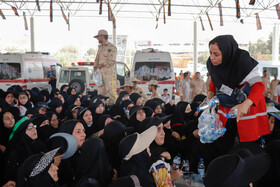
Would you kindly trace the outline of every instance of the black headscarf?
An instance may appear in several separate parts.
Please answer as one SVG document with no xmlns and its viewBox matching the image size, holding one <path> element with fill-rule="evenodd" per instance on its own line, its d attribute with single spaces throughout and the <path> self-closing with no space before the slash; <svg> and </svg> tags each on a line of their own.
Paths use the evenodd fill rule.
<svg viewBox="0 0 280 187">
<path fill-rule="evenodd" d="M 137 100 L 141 97 L 142 97 L 140 94 L 136 93 L 131 93 L 130 96 L 130 98 L 134 103 L 136 106 Z"/>
<path fill-rule="evenodd" d="M 221 85 L 223 84 L 233 89 L 237 87 L 246 76 L 257 66 L 258 62 L 249 56 L 251 55 L 246 51 L 238 48 L 238 45 L 232 35 L 220 35 L 215 38 L 209 42 L 209 46 L 212 44 L 217 43 L 222 53 L 222 64 L 215 66 L 211 63 L 210 57 L 208 58 L 207 63 L 207 68 L 213 82 L 217 89 L 220 89 Z"/>
<path fill-rule="evenodd" d="M 8 144 L 9 137 L 12 132 L 13 127 L 9 129 L 4 126 L 3 117 L 6 112 L 10 112 L 14 117 L 15 121 L 15 124 L 18 120 L 19 116 L 19 109 L 15 107 L 7 107 L 9 108 L 5 108 L 0 114 L 0 145 L 7 146 Z"/>
<path fill-rule="evenodd" d="M 38 138 L 34 140 L 31 138 L 26 134 L 26 130 L 29 124 L 32 123 L 32 119 L 30 119 L 25 121 L 18 127 L 8 145 L 6 151 L 7 159 L 6 172 L 5 170 L 6 175 L 5 179 L 8 180 L 15 180 L 16 173 L 18 166 L 24 162 L 27 158 L 34 154 L 47 151 L 47 148 L 45 144 L 38 139 Z"/>
<path fill-rule="evenodd" d="M 125 95 L 129 95 L 130 94 L 126 91 L 121 91 L 118 98 L 117 99 L 115 105 L 120 105 L 123 100 L 123 98 Z"/>
<path fill-rule="evenodd" d="M 121 177 L 126 176 L 132 175 L 136 175 L 139 179 L 141 186 L 150 187 L 155 187 L 156 185 L 152 176 L 153 175 L 149 173 L 149 170 L 152 164 L 152 161 L 148 154 L 146 149 L 140 153 L 133 156 L 128 160 L 126 161 L 124 160 L 121 165 L 120 173 L 119 173 Z"/>
<path fill-rule="evenodd" d="M 46 115 L 42 114 L 38 114 L 34 115 L 31 119 L 33 120 L 33 124 L 37 126 L 37 131 L 38 137 L 41 141 L 46 142 L 47 142 L 47 141 L 51 135 L 52 133 L 51 134 L 51 129 L 49 124 L 47 125 L 41 126 L 42 123 L 46 120 L 48 120 L 48 117 Z"/>
<path fill-rule="evenodd" d="M 81 107 L 78 112 L 77 117 L 78 119 L 82 121 L 85 129 L 86 136 L 87 138 L 91 136 L 95 133 L 98 132 L 97 128 L 96 123 L 95 123 L 91 122 L 93 123 L 89 126 L 90 125 L 86 124 L 83 118 L 84 115 L 86 111 L 90 111 L 90 109 L 86 107 L 83 108 Z"/>
<path fill-rule="evenodd" d="M 91 178 L 97 180 L 101 187 L 102 186 L 106 186 L 111 182 L 113 174 L 111 167 L 109 164 L 105 150 L 104 145 L 102 140 L 98 138 L 88 138 L 83 144 L 80 151 L 80 156 L 77 165 L 77 173 L 75 181 L 76 185 L 77 186 L 81 186 L 80 184 L 85 184 L 85 181 L 89 181 L 86 179 Z M 84 185 L 82 186 L 87 186 L 88 185 Z"/>
<path fill-rule="evenodd" d="M 180 136 L 182 136 L 184 135 L 187 123 L 191 118 L 193 113 L 192 112 L 186 113 L 185 112 L 186 107 L 190 104 L 189 103 L 184 101 L 180 101 L 176 106 L 175 109 L 171 122 L 171 126 L 173 130 L 174 130 L 180 134 Z"/>
<path fill-rule="evenodd" d="M 72 135 L 74 129 L 77 123 L 80 122 L 83 124 L 83 122 L 79 120 L 77 120 L 71 119 L 73 120 L 68 120 L 63 123 L 58 130 L 58 132 L 62 132 L 67 133 L 71 135 Z"/>
<path fill-rule="evenodd" d="M 34 107 L 33 106 L 33 105 L 30 100 L 28 95 L 24 90 L 22 93 L 21 91 L 18 95 L 18 98 L 19 104 L 23 106 L 27 109 Z M 20 95 L 24 95 L 27 96 L 28 101 L 23 105 L 24 104 L 20 103 L 19 97 Z"/>
<path fill-rule="evenodd" d="M 52 111 L 50 111 L 46 113 L 46 115 L 49 121 L 49 123 L 51 134 L 52 134 L 56 133 L 59 127 L 58 125 L 58 128 L 54 128 L 51 124 L 51 122 L 53 115 L 57 115 Z"/>
<path fill-rule="evenodd" d="M 105 114 L 101 116 L 100 116 L 97 121 L 96 126 L 97 131 L 99 131 L 103 129 L 104 129 L 106 120 L 108 119 L 106 118 L 111 118 L 113 121 L 113 119 L 110 115 L 106 114 Z"/>
<path fill-rule="evenodd" d="M 125 137 L 127 133 L 129 133 L 133 131 L 133 128 L 125 127 L 120 122 L 116 121 L 113 121 L 107 125 L 104 129 L 104 133 L 100 138 L 104 141 L 105 149 L 107 153 L 109 162 L 114 169 L 118 170 L 120 169 L 121 159 L 119 155 L 119 142 Z"/>
<path fill-rule="evenodd" d="M 48 187 L 53 186 L 55 185 L 55 181 L 52 178 L 48 172 L 49 168 L 50 168 L 51 164 L 48 164 L 47 166 L 41 173 L 34 177 L 31 177 L 29 176 L 33 169 L 43 156 L 43 152 L 39 154 L 33 155 L 24 161 L 24 162 L 20 167 L 18 171 L 17 181 L 16 182 L 17 186 L 26 187 L 34 187 L 38 186 L 43 187 Z"/>
<path fill-rule="evenodd" d="M 136 115 L 137 115 L 137 111 L 143 109 L 145 111 L 146 117 L 146 118 L 151 117 L 153 113 L 152 109 L 149 109 L 151 108 L 144 106 L 146 107 L 136 105 L 132 107 L 130 111 L 130 117 L 129 122 L 127 126 L 129 127 L 133 127 L 135 132 L 139 130 L 139 126 L 141 122 L 137 120 Z"/>
</svg>

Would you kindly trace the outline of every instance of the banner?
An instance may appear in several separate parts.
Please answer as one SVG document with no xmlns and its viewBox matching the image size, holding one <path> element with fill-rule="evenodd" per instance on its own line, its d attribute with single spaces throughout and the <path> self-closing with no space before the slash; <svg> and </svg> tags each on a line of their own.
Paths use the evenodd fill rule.
<svg viewBox="0 0 280 187">
<path fill-rule="evenodd" d="M 36 0 L 36 3 L 38 11 L 41 11 L 39 3 L 39 0 Z"/>
<path fill-rule="evenodd" d="M 240 7 L 239 0 L 236 0 L 236 17 L 239 18 L 240 18 Z"/>
<path fill-rule="evenodd" d="M 1 9 L 0 10 L 0 14 L 2 18 L 2 19 L 6 19 L 6 18 Z"/>
<path fill-rule="evenodd" d="M 250 0 L 249 5 L 254 5 L 255 4 L 255 0 Z"/>
<path fill-rule="evenodd" d="M 109 0 L 108 2 L 108 21 L 112 21 L 112 12 Z"/>
<path fill-rule="evenodd" d="M 99 15 L 103 14 L 102 13 L 102 4 L 103 0 L 99 0 L 99 4 L 100 2 L 99 7 Z"/>
<path fill-rule="evenodd" d="M 221 1 L 218 5 L 219 9 L 220 21 L 220 26 L 223 26 L 223 21 L 222 8 Z"/>
<path fill-rule="evenodd" d="M 171 16 L 171 0 L 168 0 L 168 16 Z"/>
<path fill-rule="evenodd" d="M 201 16 L 199 16 L 202 28 L 202 32 L 203 31 L 205 30 Z"/>
<path fill-rule="evenodd" d="M 117 49 L 117 61 L 121 62 L 125 62 L 126 53 L 127 39 L 127 35 L 117 35 L 116 45 Z M 109 37 L 108 41 L 112 43 L 113 40 L 112 35 L 109 35 Z"/>
<path fill-rule="evenodd" d="M 276 4 L 278 5 L 275 5 L 277 14 L 278 15 L 278 19 L 280 19 L 280 4 Z"/>
<path fill-rule="evenodd" d="M 14 12 L 15 15 L 18 16 L 19 16 L 18 12 L 15 6 L 14 8 L 12 5 L 12 8 Z"/>
<path fill-rule="evenodd" d="M 164 25 L 166 23 L 165 10 L 165 4 L 163 0 L 163 15 Z"/>
<path fill-rule="evenodd" d="M 211 22 L 210 17 L 207 11 L 206 14 L 208 18 L 209 24 L 212 31 L 213 31 L 213 27 Z"/>
<path fill-rule="evenodd" d="M 26 19 L 26 15 L 24 11 L 23 14 L 24 20 L 25 30 L 28 30 L 27 20 Z"/>
<path fill-rule="evenodd" d="M 53 22 L 53 11 L 52 2 L 53 4 L 52 0 L 50 2 L 50 22 Z"/>
<path fill-rule="evenodd" d="M 256 18 L 257 30 L 261 30 L 262 28 L 260 20 L 258 13 L 256 13 Z"/>
</svg>

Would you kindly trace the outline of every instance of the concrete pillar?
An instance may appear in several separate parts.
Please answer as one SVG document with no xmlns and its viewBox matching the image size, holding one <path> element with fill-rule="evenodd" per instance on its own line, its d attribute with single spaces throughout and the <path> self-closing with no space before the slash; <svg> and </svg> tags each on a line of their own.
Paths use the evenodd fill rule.
<svg viewBox="0 0 280 187">
<path fill-rule="evenodd" d="M 35 46 L 34 31 L 34 19 L 32 15 L 30 18 L 30 36 L 31 48 L 31 52 L 34 52 L 35 50 Z"/>
<path fill-rule="evenodd" d="M 197 43 L 198 45 L 197 38 L 197 23 L 198 22 L 194 21 L 194 32 L 193 47 L 193 53 L 194 57 L 193 55 L 194 67 L 194 74 L 197 70 L 198 56 Z"/>
<path fill-rule="evenodd" d="M 279 33 L 280 35 L 279 30 L 279 23 L 276 23 L 273 28 L 272 43 L 272 59 L 273 63 L 279 65 Z"/>
</svg>

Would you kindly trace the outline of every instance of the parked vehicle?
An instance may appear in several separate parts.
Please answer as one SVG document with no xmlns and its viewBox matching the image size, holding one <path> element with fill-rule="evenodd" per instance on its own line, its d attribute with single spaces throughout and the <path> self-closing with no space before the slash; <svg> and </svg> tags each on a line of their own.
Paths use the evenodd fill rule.
<svg viewBox="0 0 280 187">
<path fill-rule="evenodd" d="M 94 62 L 79 62 L 78 61 L 77 66 L 63 67 L 61 69 L 59 75 L 57 79 L 57 88 L 60 89 L 62 85 L 67 84 L 71 87 L 75 88 L 77 92 L 79 92 L 85 94 L 87 93 L 85 92 L 89 92 L 97 90 L 97 87 L 95 83 L 96 81 L 94 77 L 94 70 L 93 68 Z M 120 81 L 120 85 L 123 85 L 125 81 L 129 75 L 129 70 L 125 63 L 120 62 L 116 62 L 117 79 Z"/>
<path fill-rule="evenodd" d="M 48 85 L 50 75 L 52 74 L 56 75 L 61 67 L 59 60 L 52 56 L 47 53 L 35 52 L 28 52 L 24 53 L 12 53 L 0 54 L 0 85 L 1 89 L 6 90 L 11 86 L 16 85 L 20 85 L 24 90 L 34 88 L 32 87 L 43 88 L 49 88 L 49 83 Z"/>
<path fill-rule="evenodd" d="M 139 80 L 138 82 L 138 86 L 142 88 L 148 96 L 152 94 L 148 92 L 148 85 L 147 87 L 146 83 L 153 79 L 158 81 L 159 82 L 158 93 L 162 94 L 164 88 L 167 88 L 170 95 L 175 96 L 175 81 L 174 70 L 171 56 L 169 52 L 164 52 L 149 48 L 150 49 L 145 49 L 141 51 L 137 51 L 134 56 L 133 62 L 131 70 L 131 77 L 135 77 Z"/>
</svg>

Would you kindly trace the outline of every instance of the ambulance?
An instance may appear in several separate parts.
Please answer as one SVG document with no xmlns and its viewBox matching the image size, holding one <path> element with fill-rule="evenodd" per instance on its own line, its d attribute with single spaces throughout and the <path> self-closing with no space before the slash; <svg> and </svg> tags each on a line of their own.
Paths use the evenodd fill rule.
<svg viewBox="0 0 280 187">
<path fill-rule="evenodd" d="M 136 52 L 133 59 L 133 63 L 131 69 L 130 77 L 136 77 L 139 81 L 137 82 L 138 86 L 144 90 L 148 97 L 152 96 L 150 91 L 149 93 L 147 82 L 153 79 L 158 81 L 159 85 L 157 90 L 160 95 L 163 94 L 163 90 L 166 88 L 168 89 L 168 93 L 174 100 L 175 96 L 175 80 L 173 64 L 171 56 L 169 52 L 159 51 L 155 49 L 149 48 L 150 49 L 145 49 Z"/>
<path fill-rule="evenodd" d="M 50 90 L 51 88 L 48 83 L 50 79 L 51 74 L 57 75 L 61 66 L 61 64 L 58 59 L 52 56 L 47 53 L 37 52 L 27 52 L 25 53 L 10 53 L 0 54 L 0 88 L 6 91 L 10 87 L 14 85 L 20 85 L 24 90 L 29 89 L 36 87 L 40 89 L 46 89 Z"/>
</svg>

